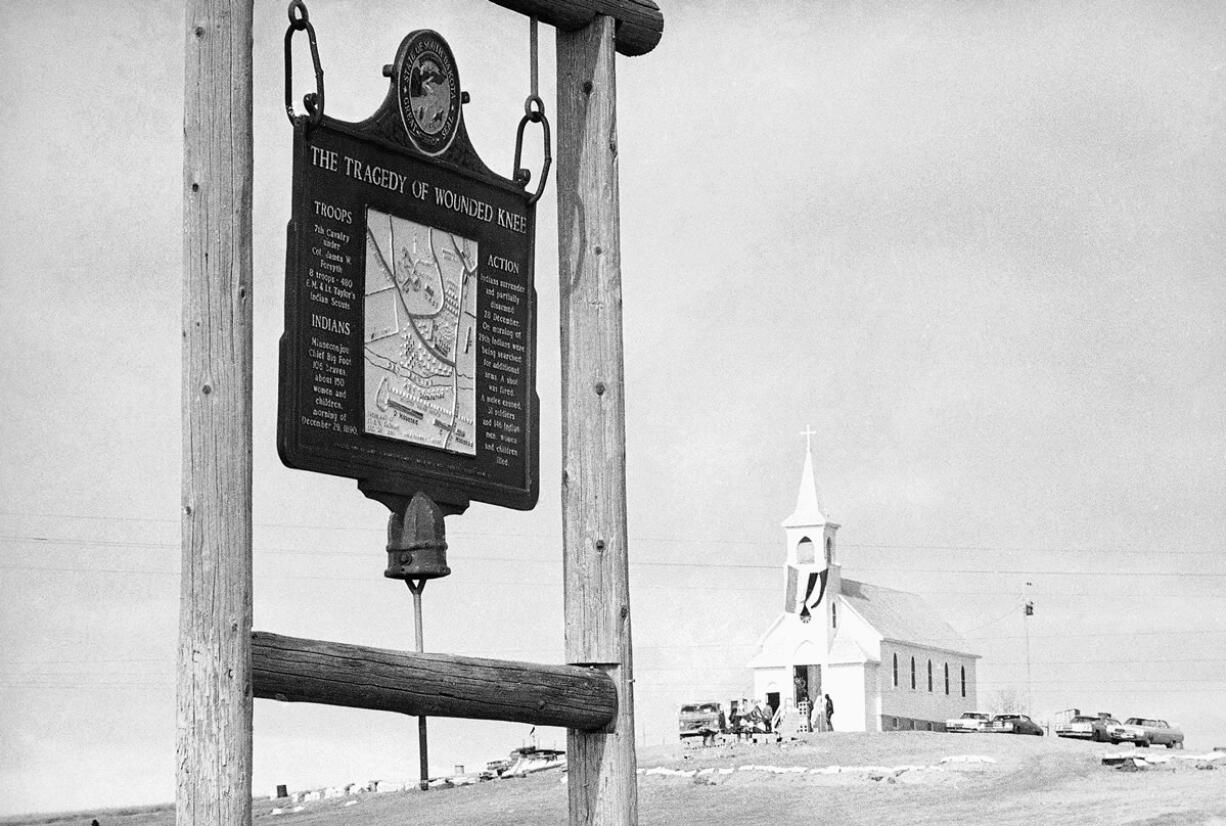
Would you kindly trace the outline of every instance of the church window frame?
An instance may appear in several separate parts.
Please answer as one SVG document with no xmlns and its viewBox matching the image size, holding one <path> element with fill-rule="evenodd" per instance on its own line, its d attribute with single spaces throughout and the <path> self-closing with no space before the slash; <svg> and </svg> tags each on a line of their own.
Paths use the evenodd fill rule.
<svg viewBox="0 0 1226 826">
<path fill-rule="evenodd" d="M 944 662 L 944 679 L 945 695 L 950 696 L 950 671 L 948 662 Z"/>
<path fill-rule="evenodd" d="M 899 688 L 899 673 L 898 652 L 893 652 L 893 688 Z"/>
<path fill-rule="evenodd" d="M 964 664 L 961 668 L 961 695 L 964 699 L 967 695 L 966 680 L 966 669 Z"/>
<path fill-rule="evenodd" d="M 825 560 L 828 565 L 833 564 L 833 543 L 831 537 L 827 536 L 825 539 Z"/>
<path fill-rule="evenodd" d="M 911 689 L 915 690 L 917 687 L 916 659 L 913 655 L 910 660 Z"/>
<path fill-rule="evenodd" d="M 934 689 L 932 660 L 928 658 L 927 665 L 927 684 L 928 692 L 932 693 Z"/>
<path fill-rule="evenodd" d="M 832 628 L 837 629 L 838 625 L 837 602 L 832 599 L 830 603 L 831 611 Z"/>
</svg>

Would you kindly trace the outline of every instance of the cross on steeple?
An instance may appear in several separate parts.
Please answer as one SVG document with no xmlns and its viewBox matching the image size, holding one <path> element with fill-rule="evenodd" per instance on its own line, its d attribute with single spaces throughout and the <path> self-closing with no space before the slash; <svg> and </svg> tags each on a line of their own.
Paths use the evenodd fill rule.
<svg viewBox="0 0 1226 826">
<path fill-rule="evenodd" d="M 811 436 L 816 435 L 816 431 L 812 430 L 810 426 L 807 425 L 805 430 L 800 433 L 806 438 L 806 453 L 811 452 Z"/>
</svg>

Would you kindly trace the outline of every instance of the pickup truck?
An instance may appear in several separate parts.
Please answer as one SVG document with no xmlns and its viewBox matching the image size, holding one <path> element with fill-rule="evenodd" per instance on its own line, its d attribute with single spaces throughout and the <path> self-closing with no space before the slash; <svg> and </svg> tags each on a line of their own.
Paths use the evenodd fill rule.
<svg viewBox="0 0 1226 826">
<path fill-rule="evenodd" d="M 690 737 L 701 736 L 706 739 L 724 731 L 726 727 L 726 718 L 719 704 L 715 702 L 688 704 L 681 706 L 679 717 L 679 733 L 682 740 Z"/>
</svg>

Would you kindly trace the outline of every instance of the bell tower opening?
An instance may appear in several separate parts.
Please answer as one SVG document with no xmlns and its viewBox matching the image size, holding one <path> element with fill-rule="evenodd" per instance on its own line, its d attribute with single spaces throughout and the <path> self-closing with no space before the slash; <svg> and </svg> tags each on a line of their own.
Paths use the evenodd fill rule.
<svg viewBox="0 0 1226 826">
<path fill-rule="evenodd" d="M 813 543 L 808 536 L 804 536 L 799 542 L 796 549 L 796 562 L 799 564 L 816 564 L 816 551 Z"/>
</svg>

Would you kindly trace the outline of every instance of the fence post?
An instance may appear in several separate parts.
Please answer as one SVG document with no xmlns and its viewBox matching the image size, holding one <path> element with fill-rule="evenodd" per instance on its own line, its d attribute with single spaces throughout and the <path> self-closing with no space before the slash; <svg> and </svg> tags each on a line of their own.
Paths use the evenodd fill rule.
<svg viewBox="0 0 1226 826">
<path fill-rule="evenodd" d="M 638 822 L 628 570 L 625 467 L 625 430 L 614 59 L 616 20 L 603 14 L 581 29 L 557 32 L 558 168 L 558 216 L 562 370 L 564 577 L 567 662 L 593 665 L 606 671 L 617 686 L 619 705 L 614 724 L 605 732 L 587 733 L 571 729 L 568 734 L 568 782 L 571 826 L 631 826 Z"/>
<path fill-rule="evenodd" d="M 252 721 L 251 660 L 252 592 L 251 527 L 252 479 L 252 258 L 252 0 L 187 0 L 185 20 L 183 337 L 182 348 L 182 570 L 177 678 L 176 821 L 183 825 L 251 826 Z"/>
</svg>

